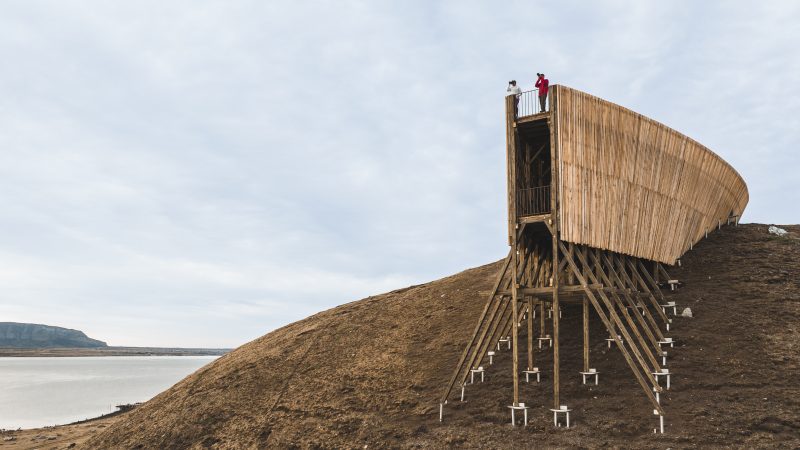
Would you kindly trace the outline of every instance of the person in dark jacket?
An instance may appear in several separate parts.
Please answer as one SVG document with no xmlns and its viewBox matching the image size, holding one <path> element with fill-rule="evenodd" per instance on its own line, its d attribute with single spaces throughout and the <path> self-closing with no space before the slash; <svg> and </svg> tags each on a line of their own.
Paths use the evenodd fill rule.
<svg viewBox="0 0 800 450">
<path fill-rule="evenodd" d="M 540 112 L 544 112 L 546 109 L 546 101 L 548 93 L 549 84 L 549 80 L 544 77 L 546 76 L 542 73 L 537 73 L 538 78 L 534 86 L 538 89 L 539 100 L 541 109 Z"/>
</svg>

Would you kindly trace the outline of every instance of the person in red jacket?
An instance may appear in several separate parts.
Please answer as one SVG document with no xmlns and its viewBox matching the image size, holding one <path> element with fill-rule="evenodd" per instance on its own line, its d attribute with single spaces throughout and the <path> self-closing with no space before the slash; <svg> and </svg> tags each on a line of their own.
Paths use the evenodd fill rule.
<svg viewBox="0 0 800 450">
<path fill-rule="evenodd" d="M 548 93 L 549 84 L 549 80 L 544 77 L 546 76 L 542 73 L 537 73 L 538 78 L 534 86 L 539 89 L 538 90 L 539 99 L 541 110 L 540 112 L 544 112 L 546 109 L 546 101 Z"/>
</svg>

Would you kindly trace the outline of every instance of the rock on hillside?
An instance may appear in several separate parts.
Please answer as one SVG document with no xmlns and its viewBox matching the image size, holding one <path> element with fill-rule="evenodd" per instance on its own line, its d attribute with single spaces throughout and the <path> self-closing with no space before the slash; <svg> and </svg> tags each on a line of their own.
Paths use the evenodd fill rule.
<svg viewBox="0 0 800 450">
<path fill-rule="evenodd" d="M 601 373 L 600 386 L 581 385 L 581 307 L 565 308 L 562 323 L 561 402 L 573 408 L 573 429 L 553 429 L 551 420 L 552 360 L 549 350 L 536 351 L 537 365 L 544 370 L 542 382 L 521 385 L 521 397 L 531 407 L 529 427 L 510 427 L 507 407 L 511 397 L 510 352 L 501 350 L 488 370 L 486 383 L 467 386 L 465 403 L 453 396 L 445 411 L 445 423 L 438 422 L 438 399 L 483 306 L 499 263 L 478 267 L 441 280 L 380 295 L 334 308 L 270 333 L 216 360 L 135 410 L 88 442 L 86 448 L 305 448 L 578 447 L 671 448 L 701 447 L 800 447 L 800 310 L 800 226 L 787 226 L 788 237 L 772 236 L 764 225 L 742 225 L 713 233 L 682 258 L 683 267 L 672 268 L 672 275 L 684 281 L 684 287 L 668 296 L 682 307 L 691 307 L 694 318 L 676 318 L 672 334 L 678 344 L 669 351 L 672 388 L 661 396 L 666 412 L 667 435 L 654 435 L 652 410 L 618 351 L 606 348 L 606 333 L 593 316 L 590 328 L 592 365 Z"/>
<path fill-rule="evenodd" d="M 0 322 L 0 347 L 5 348 L 92 348 L 108 346 L 105 342 L 89 338 L 81 331 L 59 327 L 37 324 L 6 322 Z"/>
</svg>

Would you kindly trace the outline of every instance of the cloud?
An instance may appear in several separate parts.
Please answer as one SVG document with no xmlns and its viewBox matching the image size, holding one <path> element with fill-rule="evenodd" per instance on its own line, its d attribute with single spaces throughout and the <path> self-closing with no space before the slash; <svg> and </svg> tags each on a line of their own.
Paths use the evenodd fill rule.
<svg viewBox="0 0 800 450">
<path fill-rule="evenodd" d="M 0 55 L 9 67 L 0 74 L 0 188 L 5 194 L 0 217 L 0 310 L 3 320 L 43 322 L 76 328 L 118 345 L 234 346 L 308 314 L 361 297 L 429 280 L 500 258 L 505 254 L 505 160 L 502 114 L 505 79 L 515 78 L 530 89 L 535 71 L 546 71 L 553 83 L 564 83 L 625 105 L 665 123 L 709 146 L 739 169 L 750 185 L 751 201 L 745 220 L 783 223 L 798 222 L 798 213 L 784 205 L 800 202 L 796 181 L 798 100 L 791 93 L 800 72 L 796 57 L 798 7 L 791 2 L 706 4 L 611 1 L 597 4 L 570 2 L 544 6 L 515 1 L 499 6 L 478 2 L 408 2 L 401 5 L 361 2 L 110 2 L 6 2 L 0 22 Z"/>
</svg>

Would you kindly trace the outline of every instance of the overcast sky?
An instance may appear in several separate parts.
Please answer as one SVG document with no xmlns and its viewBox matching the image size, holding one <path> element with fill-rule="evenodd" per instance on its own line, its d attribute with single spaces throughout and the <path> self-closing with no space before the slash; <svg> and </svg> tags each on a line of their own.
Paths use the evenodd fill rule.
<svg viewBox="0 0 800 450">
<path fill-rule="evenodd" d="M 509 78 L 531 89 L 537 71 L 544 71 L 553 84 L 566 84 L 634 109 L 698 140 L 730 162 L 749 184 L 750 198 L 744 222 L 800 223 L 800 136 L 800 2 L 591 1 L 581 2 L 284 1 L 19 1 L 2 1 L 0 23 L 0 193 L 0 321 L 36 322 L 76 328 L 113 345 L 234 347 L 290 322 L 347 301 L 434 279 L 501 258 L 506 253 L 503 97 Z"/>
</svg>

